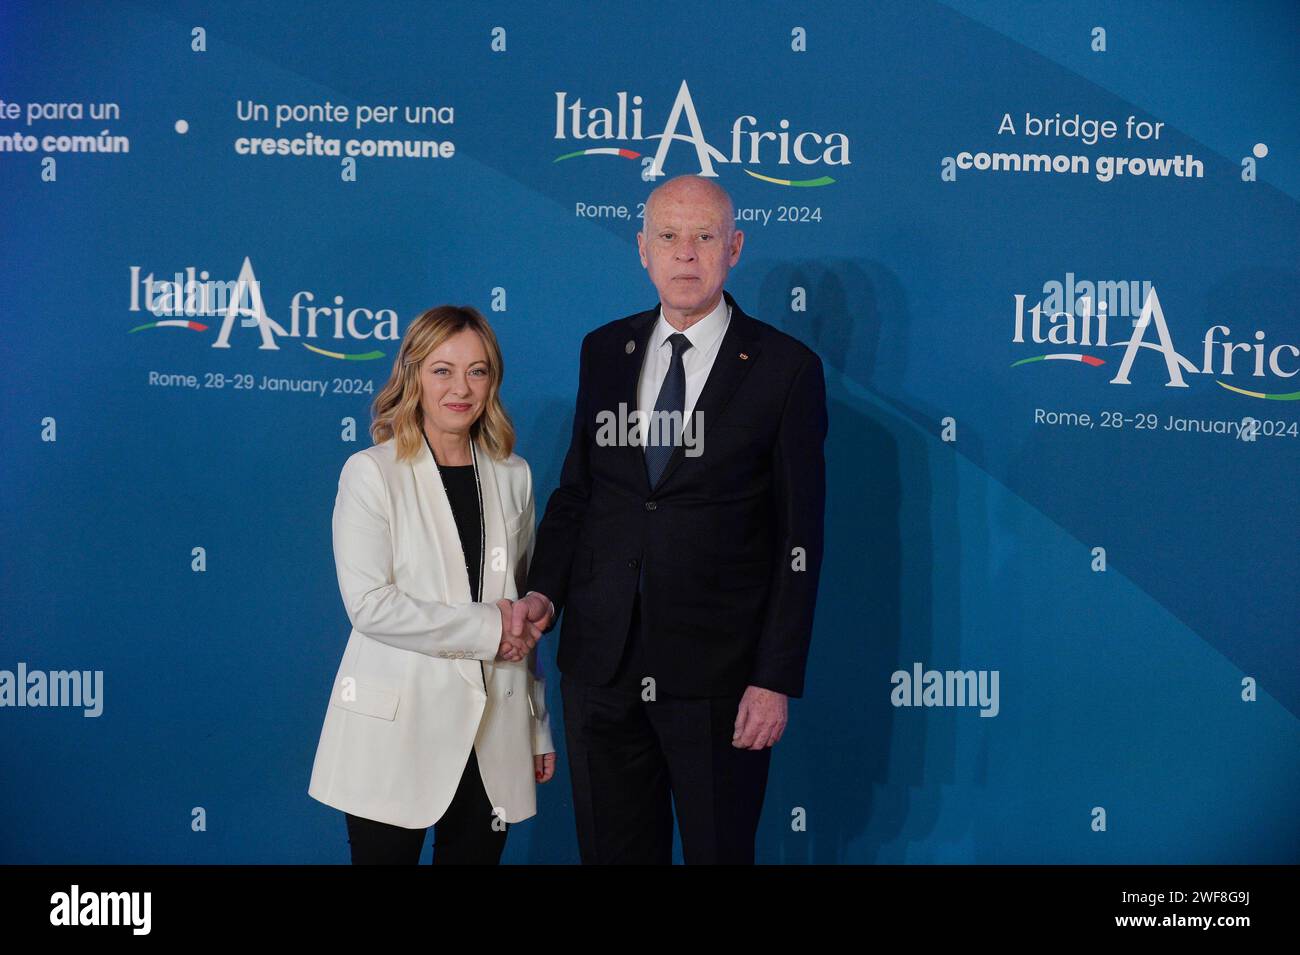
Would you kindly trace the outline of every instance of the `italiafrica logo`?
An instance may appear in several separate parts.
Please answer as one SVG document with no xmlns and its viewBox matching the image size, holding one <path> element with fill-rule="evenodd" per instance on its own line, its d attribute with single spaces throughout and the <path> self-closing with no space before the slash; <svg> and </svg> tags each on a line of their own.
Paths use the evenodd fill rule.
<svg viewBox="0 0 1300 955">
<path fill-rule="evenodd" d="M 714 163 L 739 165 L 747 175 L 766 182 L 791 187 L 821 187 L 837 181 L 829 175 L 796 179 L 770 176 L 744 167 L 773 161 L 780 166 L 850 165 L 848 136 L 841 131 L 822 134 L 811 131 L 792 133 L 789 119 L 779 119 L 776 130 L 760 129 L 758 117 L 747 114 L 737 116 L 731 126 L 730 153 L 725 154 L 707 141 L 687 83 L 683 79 L 662 131 L 643 136 L 643 97 L 618 91 L 614 107 L 584 105 L 581 97 L 568 102 L 568 91 L 556 91 L 555 140 L 598 140 L 604 143 L 564 153 L 552 161 L 556 163 L 582 156 L 614 156 L 642 162 L 644 179 L 663 177 L 664 162 L 674 140 L 693 145 L 700 176 L 715 177 Z M 635 143 L 647 140 L 659 140 L 652 158 L 619 142 Z M 687 132 L 677 131 L 684 121 Z"/>
<path fill-rule="evenodd" d="M 208 271 L 197 272 L 192 266 L 170 280 L 157 280 L 152 273 L 142 276 L 140 266 L 131 266 L 130 312 L 150 312 L 156 319 L 132 327 L 127 334 L 161 328 L 175 328 L 206 333 L 211 327 L 200 318 L 220 319 L 221 323 L 213 348 L 230 348 L 231 333 L 238 318 L 240 328 L 257 328 L 261 350 L 279 350 L 278 338 L 298 339 L 303 348 L 327 358 L 349 361 L 369 361 L 385 358 L 384 350 L 350 351 L 327 349 L 311 342 L 325 335 L 340 342 L 395 341 L 399 338 L 397 313 L 391 309 L 344 308 L 343 296 L 333 296 L 333 306 L 313 306 L 314 296 L 310 291 L 297 291 L 290 300 L 288 329 L 268 315 L 250 259 L 246 256 L 237 279 L 226 281 L 210 279 Z"/>
<path fill-rule="evenodd" d="M 1151 283 L 1141 283 L 1145 296 L 1128 341 L 1107 342 L 1107 315 L 1124 314 L 1125 309 L 1106 308 L 1105 286 L 1123 286 L 1127 283 L 1073 283 L 1073 273 L 1066 274 L 1070 292 L 1062 296 L 1061 282 L 1048 282 L 1044 287 L 1047 297 L 1027 311 L 1024 307 L 1025 294 L 1015 294 L 1016 308 L 1013 343 L 1025 343 L 1025 315 L 1031 318 L 1030 336 L 1033 343 L 1091 348 L 1122 347 L 1124 351 L 1115 374 L 1109 383 L 1127 385 L 1140 348 L 1155 351 L 1164 359 L 1168 387 L 1188 387 L 1182 373 L 1215 375 L 1215 384 L 1234 393 L 1258 399 L 1285 401 L 1300 400 L 1300 391 L 1270 392 L 1240 387 L 1220 379 L 1242 374 L 1257 378 L 1273 376 L 1284 379 L 1294 377 L 1300 369 L 1284 370 L 1280 360 L 1284 351 L 1293 358 L 1300 357 L 1300 347 L 1285 343 L 1266 348 L 1262 329 L 1254 332 L 1254 343 L 1227 341 L 1232 329 L 1219 323 L 1208 328 L 1203 337 L 1203 361 L 1199 367 L 1177 351 L 1156 290 Z M 1085 351 L 1059 350 L 1012 361 L 1011 368 L 1051 360 L 1074 361 L 1096 368 L 1107 364 L 1106 359 Z M 1234 366 L 1234 356 L 1244 351 L 1249 372 Z M 1154 329 L 1156 341 L 1146 341 L 1148 331 Z M 1093 294 L 1098 298 L 1094 311 Z M 1097 337 L 1093 342 L 1094 323 Z"/>
</svg>

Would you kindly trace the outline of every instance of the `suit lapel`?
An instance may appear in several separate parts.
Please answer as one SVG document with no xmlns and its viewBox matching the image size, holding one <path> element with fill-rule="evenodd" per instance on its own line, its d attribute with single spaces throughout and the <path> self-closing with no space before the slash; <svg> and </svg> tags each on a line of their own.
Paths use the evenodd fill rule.
<svg viewBox="0 0 1300 955">
<path fill-rule="evenodd" d="M 648 351 L 651 335 L 658 316 L 658 305 L 649 310 L 630 317 L 626 336 L 619 336 L 618 346 L 621 351 L 615 356 L 616 378 L 616 393 L 618 402 L 624 404 L 629 416 L 638 409 L 640 371 Z M 630 442 L 618 449 L 634 472 L 643 491 L 648 494 L 650 489 L 647 475 L 643 448 Z M 609 409 L 618 415 L 618 407 Z"/>
</svg>

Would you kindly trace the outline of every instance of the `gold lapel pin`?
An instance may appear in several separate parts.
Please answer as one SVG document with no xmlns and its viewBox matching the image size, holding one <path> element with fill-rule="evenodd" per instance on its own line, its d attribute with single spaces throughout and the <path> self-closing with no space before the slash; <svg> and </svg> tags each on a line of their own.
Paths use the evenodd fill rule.
<svg viewBox="0 0 1300 955">
<path fill-rule="evenodd" d="M 739 354 L 739 358 L 743 360 L 748 360 L 749 357 L 747 353 L 742 352 Z"/>
</svg>

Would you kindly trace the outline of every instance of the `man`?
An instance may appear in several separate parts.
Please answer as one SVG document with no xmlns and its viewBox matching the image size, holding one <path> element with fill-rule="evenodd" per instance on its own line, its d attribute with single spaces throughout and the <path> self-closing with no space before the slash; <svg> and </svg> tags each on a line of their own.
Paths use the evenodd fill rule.
<svg viewBox="0 0 1300 955">
<path fill-rule="evenodd" d="M 787 697 L 801 695 L 822 554 L 826 417 L 824 375 L 818 355 L 793 338 L 745 314 L 722 286 L 743 245 L 729 195 L 709 179 L 683 175 L 658 186 L 649 197 L 638 242 L 641 261 L 659 294 L 659 306 L 604 325 L 584 337 L 572 437 L 560 480 L 539 526 L 526 597 L 515 605 L 513 630 L 522 634 L 526 620 L 544 631 L 566 609 L 558 653 L 570 769 L 583 863 L 670 863 L 674 805 L 686 863 L 751 863 L 772 751 L 787 725 Z M 620 433 L 611 423 L 631 420 L 643 426 Z"/>
</svg>

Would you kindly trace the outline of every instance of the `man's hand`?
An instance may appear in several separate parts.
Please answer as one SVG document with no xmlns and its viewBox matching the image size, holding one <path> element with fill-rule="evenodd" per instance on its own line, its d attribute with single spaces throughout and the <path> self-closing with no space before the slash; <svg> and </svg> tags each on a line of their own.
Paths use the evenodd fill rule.
<svg viewBox="0 0 1300 955">
<path fill-rule="evenodd" d="M 546 596 L 539 593 L 531 593 L 514 602 L 510 630 L 510 634 L 517 640 L 528 640 L 530 649 L 539 640 L 551 621 L 552 603 Z"/>
<path fill-rule="evenodd" d="M 756 751 L 772 746 L 781 738 L 788 721 L 788 699 L 785 694 L 751 685 L 746 688 L 739 705 L 733 736 L 732 746 Z"/>
<path fill-rule="evenodd" d="M 512 630 L 514 611 L 514 606 L 510 600 L 505 597 L 495 603 L 501 613 L 502 629 L 501 640 L 496 659 L 512 662 L 517 662 L 525 658 L 536 641 L 514 636 Z"/>
</svg>

